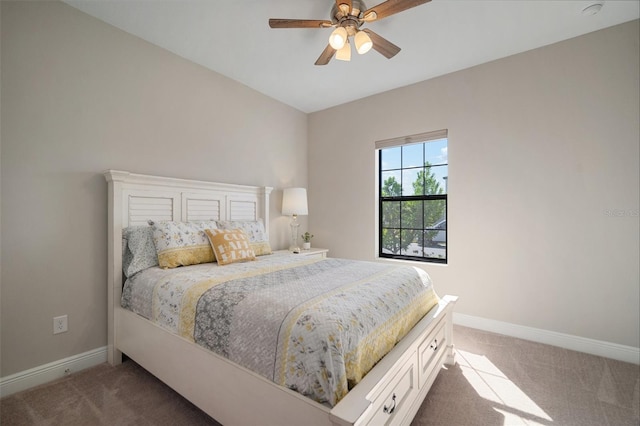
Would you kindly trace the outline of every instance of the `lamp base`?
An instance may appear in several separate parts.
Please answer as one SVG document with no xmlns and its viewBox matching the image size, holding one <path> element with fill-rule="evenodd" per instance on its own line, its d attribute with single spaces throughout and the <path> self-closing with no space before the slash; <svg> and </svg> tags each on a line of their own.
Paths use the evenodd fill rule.
<svg viewBox="0 0 640 426">
<path fill-rule="evenodd" d="M 300 253 L 301 250 L 298 244 L 297 244 L 299 228 L 300 224 L 297 221 L 297 215 L 292 215 L 292 219 L 290 224 L 291 232 L 291 241 L 289 249 L 292 253 Z"/>
</svg>

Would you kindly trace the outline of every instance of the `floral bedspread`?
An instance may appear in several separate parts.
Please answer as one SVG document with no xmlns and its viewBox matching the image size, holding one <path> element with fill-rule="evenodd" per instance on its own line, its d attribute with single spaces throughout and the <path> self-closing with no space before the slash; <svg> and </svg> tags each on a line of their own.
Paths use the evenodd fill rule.
<svg viewBox="0 0 640 426">
<path fill-rule="evenodd" d="M 413 267 L 338 259 L 312 259 L 287 253 L 259 257 L 257 261 L 220 266 L 213 264 L 195 265 L 167 270 L 153 267 L 134 275 L 125 283 L 122 305 L 167 329 L 219 354 L 279 384 L 290 388 L 319 402 L 334 406 L 438 301 L 429 277 L 423 270 Z"/>
</svg>

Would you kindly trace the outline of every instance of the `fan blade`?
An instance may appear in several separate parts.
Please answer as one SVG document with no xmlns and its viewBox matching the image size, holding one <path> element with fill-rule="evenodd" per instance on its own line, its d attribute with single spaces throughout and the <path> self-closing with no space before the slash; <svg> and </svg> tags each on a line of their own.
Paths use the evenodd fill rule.
<svg viewBox="0 0 640 426">
<path fill-rule="evenodd" d="M 326 20 L 312 20 L 290 19 L 275 19 L 271 18 L 273 19 L 269 19 L 269 26 L 272 28 L 324 28 L 333 26 L 333 22 Z"/>
<path fill-rule="evenodd" d="M 365 11 L 363 15 L 363 21 L 369 22 L 382 19 L 392 15 L 428 2 L 432 0 L 388 0 Z"/>
<path fill-rule="evenodd" d="M 327 65 L 334 55 L 336 51 L 336 50 L 331 47 L 331 45 L 327 45 L 327 46 L 317 60 L 316 59 L 315 65 Z"/>
<path fill-rule="evenodd" d="M 335 0 L 336 5 L 337 7 L 345 16 L 350 14 L 352 9 L 352 1 L 350 0 Z"/>
<path fill-rule="evenodd" d="M 373 44 L 373 48 L 384 56 L 389 59 L 396 55 L 401 49 L 401 48 L 382 37 L 367 28 L 362 30 L 367 33 L 371 39 Z"/>
</svg>

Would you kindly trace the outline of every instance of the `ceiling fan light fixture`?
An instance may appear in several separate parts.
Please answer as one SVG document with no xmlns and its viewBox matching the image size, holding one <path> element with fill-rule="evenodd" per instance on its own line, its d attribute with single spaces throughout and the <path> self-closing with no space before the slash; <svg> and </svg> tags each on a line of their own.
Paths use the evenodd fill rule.
<svg viewBox="0 0 640 426">
<path fill-rule="evenodd" d="M 364 54 L 368 52 L 372 48 L 373 44 L 371 39 L 367 33 L 363 31 L 359 31 L 355 34 L 354 38 L 356 49 L 359 54 Z"/>
<path fill-rule="evenodd" d="M 344 45 L 341 49 L 337 50 L 335 58 L 338 60 L 345 61 L 350 61 L 351 57 L 351 51 L 350 44 L 347 39 Z"/>
<path fill-rule="evenodd" d="M 376 20 L 377 18 L 378 17 L 376 12 L 374 11 L 369 11 L 363 16 L 362 20 L 366 22 L 368 22 Z"/>
<path fill-rule="evenodd" d="M 350 44 L 353 43 L 357 52 L 362 55 L 373 49 L 388 59 L 390 59 L 400 52 L 401 48 L 367 28 L 359 30 L 364 23 L 377 21 L 429 2 L 432 0 L 385 0 L 371 8 L 367 8 L 364 0 L 331 0 L 330 20 L 308 19 L 281 19 L 273 18 L 269 19 L 269 27 L 274 28 L 332 28 L 327 45 L 316 61 L 314 65 L 326 65 L 335 57 L 341 60 L 350 60 L 351 56 Z M 600 3 L 607 0 L 589 0 L 587 1 Z"/>
<path fill-rule="evenodd" d="M 598 14 L 602 9 L 604 3 L 603 1 L 599 1 L 592 4 L 586 7 L 582 10 L 582 14 L 586 16 L 590 16 Z"/>
<path fill-rule="evenodd" d="M 343 48 L 347 42 L 348 35 L 346 29 L 343 27 L 338 27 L 331 34 L 329 39 L 329 43 L 333 49 L 338 50 Z"/>
</svg>

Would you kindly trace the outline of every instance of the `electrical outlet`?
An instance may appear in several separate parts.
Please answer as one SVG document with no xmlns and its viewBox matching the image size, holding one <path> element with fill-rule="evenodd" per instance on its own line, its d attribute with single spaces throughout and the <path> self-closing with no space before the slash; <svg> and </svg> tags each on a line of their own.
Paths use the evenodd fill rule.
<svg viewBox="0 0 640 426">
<path fill-rule="evenodd" d="M 69 331 L 68 330 L 68 319 L 67 315 L 63 315 L 63 316 L 54 317 L 53 320 L 53 334 L 57 334 L 65 332 Z"/>
</svg>

